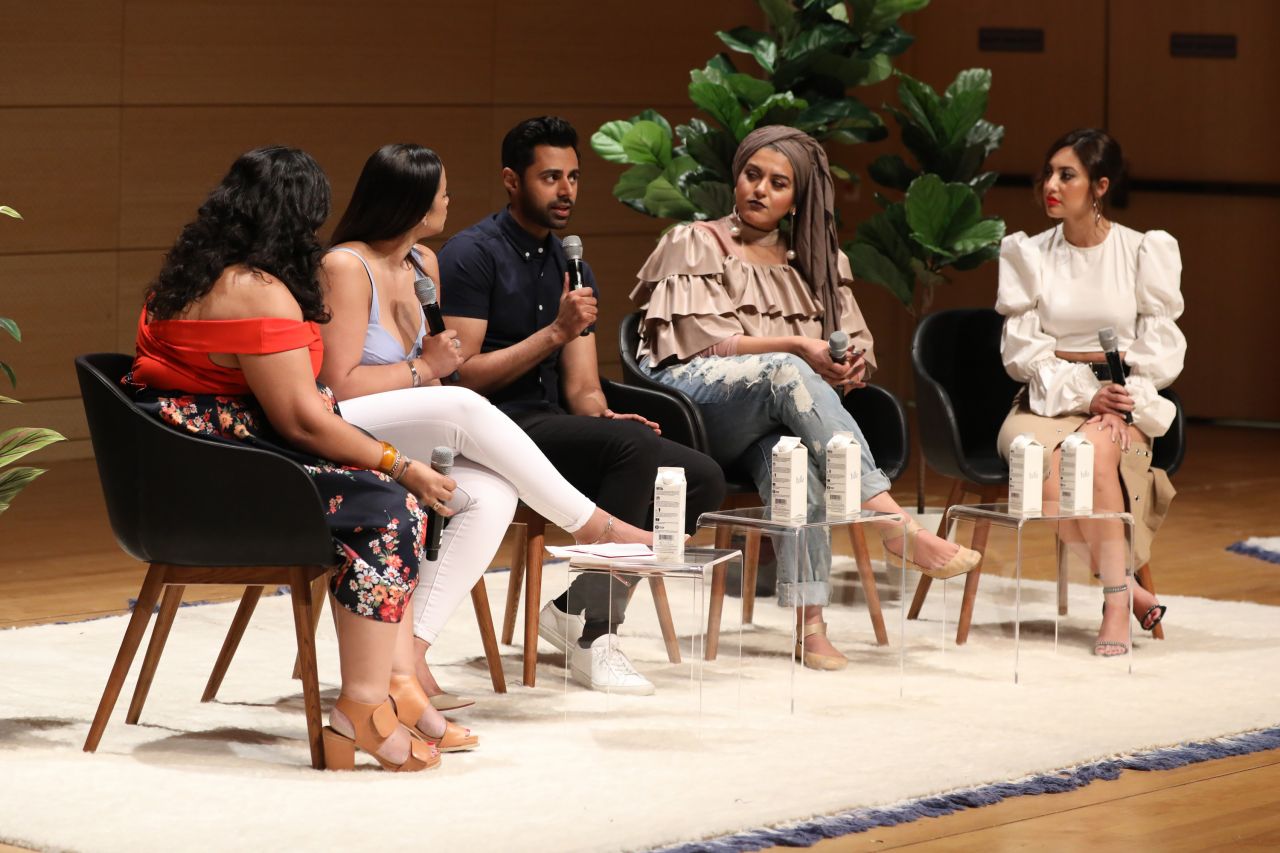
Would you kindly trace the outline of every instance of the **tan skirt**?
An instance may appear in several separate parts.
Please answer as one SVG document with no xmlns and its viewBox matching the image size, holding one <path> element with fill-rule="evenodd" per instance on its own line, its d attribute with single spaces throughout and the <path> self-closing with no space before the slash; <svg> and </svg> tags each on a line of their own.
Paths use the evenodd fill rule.
<svg viewBox="0 0 1280 853">
<path fill-rule="evenodd" d="M 1149 563 L 1154 535 L 1164 520 L 1171 502 L 1176 492 L 1163 469 L 1152 468 L 1152 440 L 1139 430 L 1140 440 L 1132 443 L 1129 450 L 1121 452 L 1120 471 L 1127 509 L 1134 517 L 1134 534 L 1135 570 Z M 1029 432 L 1044 447 L 1047 454 L 1052 453 L 1068 435 L 1079 430 L 1088 419 L 1087 415 L 1065 415 L 1054 417 L 1037 415 L 1030 410 L 1024 389 L 1017 397 L 1000 430 L 997 441 L 997 449 L 1002 458 L 1008 459 L 1009 447 L 1016 436 Z M 1045 476 L 1049 475 L 1049 467 L 1046 463 Z"/>
</svg>

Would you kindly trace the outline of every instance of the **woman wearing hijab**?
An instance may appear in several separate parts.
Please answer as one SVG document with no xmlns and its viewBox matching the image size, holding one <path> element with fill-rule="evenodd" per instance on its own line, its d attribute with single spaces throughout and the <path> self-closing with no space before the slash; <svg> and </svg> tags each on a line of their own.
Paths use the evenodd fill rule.
<svg viewBox="0 0 1280 853">
<path fill-rule="evenodd" d="M 838 245 L 833 205 L 834 189 L 825 153 L 815 140 L 792 127 L 773 126 L 757 129 L 742 141 L 733 161 L 735 212 L 719 220 L 680 225 L 667 232 L 639 272 L 639 283 L 630 297 L 645 310 L 637 361 L 650 378 L 684 392 L 699 405 L 709 432 L 718 438 L 710 453 L 724 466 L 741 465 L 748 469 L 764 502 L 770 500 L 771 450 L 779 435 L 800 436 L 809 454 L 808 505 L 823 506 L 826 445 L 836 432 L 853 432 L 862 448 L 861 500 L 865 508 L 887 513 L 902 513 L 857 424 L 842 404 L 841 395 L 863 386 L 876 365 L 872 337 L 853 296 L 851 270 Z M 803 608 L 799 654 L 807 667 L 841 670 L 848 660 L 827 640 L 822 608 L 830 601 L 830 542 L 827 536 L 808 536 L 807 555 L 783 554 L 779 562 L 779 605 Z M 913 525 L 913 567 L 939 579 L 967 572 L 977 564 L 979 555 Z M 827 338 L 838 329 L 850 334 L 850 357 L 840 364 L 831 359 Z M 888 550 L 900 555 L 905 545 L 899 524 L 876 524 Z"/>
</svg>

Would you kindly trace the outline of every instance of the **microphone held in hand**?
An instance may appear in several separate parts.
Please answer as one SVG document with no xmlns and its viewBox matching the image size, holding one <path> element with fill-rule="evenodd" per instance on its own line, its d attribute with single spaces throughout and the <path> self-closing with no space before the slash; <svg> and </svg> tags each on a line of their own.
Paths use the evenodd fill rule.
<svg viewBox="0 0 1280 853">
<path fill-rule="evenodd" d="M 441 538 L 446 518 L 433 510 L 427 509 L 426 560 L 433 561 L 439 559 Z M 454 459 L 454 453 L 452 449 L 446 446 L 438 446 L 433 449 L 430 462 L 432 469 L 441 474 L 446 476 L 450 474 Z"/>
<path fill-rule="evenodd" d="M 415 280 L 414 289 L 417 297 L 424 311 L 429 334 L 433 336 L 446 331 L 441 310 L 438 303 L 436 285 L 430 277 L 425 274 Z M 452 385 L 460 382 L 460 374 L 455 370 L 445 380 Z"/>
<path fill-rule="evenodd" d="M 846 358 L 850 341 L 849 335 L 845 332 L 840 330 L 832 331 L 828 341 L 831 360 L 836 363 L 843 363 Z"/>
<path fill-rule="evenodd" d="M 1118 339 L 1113 327 L 1105 327 L 1099 331 L 1098 336 L 1100 346 L 1105 356 L 1112 383 L 1121 386 L 1125 386 L 1125 377 L 1122 362 L 1118 350 Z M 1132 412 L 1124 412 L 1124 419 L 1126 423 L 1133 423 Z"/>
<path fill-rule="evenodd" d="M 581 238 L 575 235 L 568 235 L 562 241 L 561 245 L 568 262 L 569 286 L 571 291 L 576 291 L 586 286 L 584 275 L 583 260 L 583 244 Z M 581 331 L 580 336 L 585 336 L 589 334 L 590 328 Z"/>
</svg>

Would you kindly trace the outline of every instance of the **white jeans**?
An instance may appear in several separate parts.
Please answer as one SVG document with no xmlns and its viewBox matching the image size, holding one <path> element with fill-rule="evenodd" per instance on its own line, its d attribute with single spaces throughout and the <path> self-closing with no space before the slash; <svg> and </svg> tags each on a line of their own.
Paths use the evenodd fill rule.
<svg viewBox="0 0 1280 853">
<path fill-rule="evenodd" d="M 449 507 L 455 511 L 442 535 L 439 559 L 420 566 L 419 588 L 414 596 L 414 632 L 417 637 L 433 644 L 446 621 L 490 564 L 520 499 L 553 524 L 573 533 L 588 521 L 596 505 L 567 482 L 518 426 L 482 396 L 460 387 L 426 387 L 383 392 L 342 401 L 339 405 L 343 418 L 393 445 L 413 459 L 428 464 L 433 447 L 446 446 L 458 453 L 451 475 L 458 485 Z"/>
</svg>

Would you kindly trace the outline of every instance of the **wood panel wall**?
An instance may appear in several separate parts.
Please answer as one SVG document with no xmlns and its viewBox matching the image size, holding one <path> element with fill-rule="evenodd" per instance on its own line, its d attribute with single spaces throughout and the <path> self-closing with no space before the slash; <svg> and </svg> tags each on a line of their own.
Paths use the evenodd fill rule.
<svg viewBox="0 0 1280 853">
<path fill-rule="evenodd" d="M 0 221 L 0 314 L 16 318 L 24 330 L 22 345 L 0 340 L 0 357 L 18 369 L 21 406 L 0 408 L 0 425 L 37 424 L 58 428 L 73 440 L 41 454 L 45 459 L 90 454 L 72 366 L 75 353 L 131 348 L 141 293 L 175 234 L 238 153 L 257 145 L 281 141 L 310 150 L 329 173 L 340 210 L 368 153 L 388 141 L 416 141 L 440 151 L 450 175 L 452 233 L 503 205 L 497 147 L 506 128 L 530 114 L 557 113 L 571 119 L 583 137 L 583 185 L 574 224 L 600 277 L 604 294 L 601 346 L 604 373 L 617 373 L 613 336 L 637 269 L 663 225 L 618 205 L 609 192 L 620 170 L 592 155 L 586 140 L 600 123 L 656 106 L 675 122 L 690 116 L 686 73 L 720 48 L 713 31 L 762 20 L 753 0 L 693 4 L 660 0 L 643 7 L 579 0 L 551 4 L 501 0 L 368 0 L 360 5 L 343 0 L 48 0 L 37 4 L 0 0 L 0 202 L 23 211 L 25 222 Z M 996 72 L 990 115 L 1009 130 L 993 166 L 1010 173 L 1033 172 L 1048 140 L 1075 125 L 1109 125 L 1125 145 L 1137 177 L 1275 183 L 1277 55 L 1270 45 L 1280 33 L 1280 8 L 1268 0 L 1081 0 L 1073 5 L 1041 0 L 939 0 L 906 23 L 919 39 L 900 65 L 935 85 L 945 85 L 960 68 L 982 65 Z M 1140 192 L 1118 219 L 1137 228 L 1168 228 L 1182 244 L 1191 358 L 1179 386 L 1191 414 L 1280 420 L 1280 392 L 1254 346 L 1279 307 L 1268 243 L 1280 222 L 1280 199 Z M 868 284 L 859 295 L 878 340 L 884 384 L 904 392 L 911 319 L 885 292 Z M 1238 60 L 1169 60 L 1167 39 L 1172 31 L 1234 32 L 1240 37 Z M 982 25 L 1045 27 L 1045 52 L 1038 54 L 980 53 L 976 33 Z M 1039 231 L 1046 224 L 1023 189 L 996 189 L 989 205 L 1017 230 Z M 960 277 L 940 294 L 941 306 L 992 304 L 994 266 Z M 872 207 L 866 188 L 841 203 L 847 236 Z M 833 148 L 833 160 L 858 168 L 890 147 Z M 894 96 L 884 84 L 862 98 L 875 107 Z"/>
</svg>

